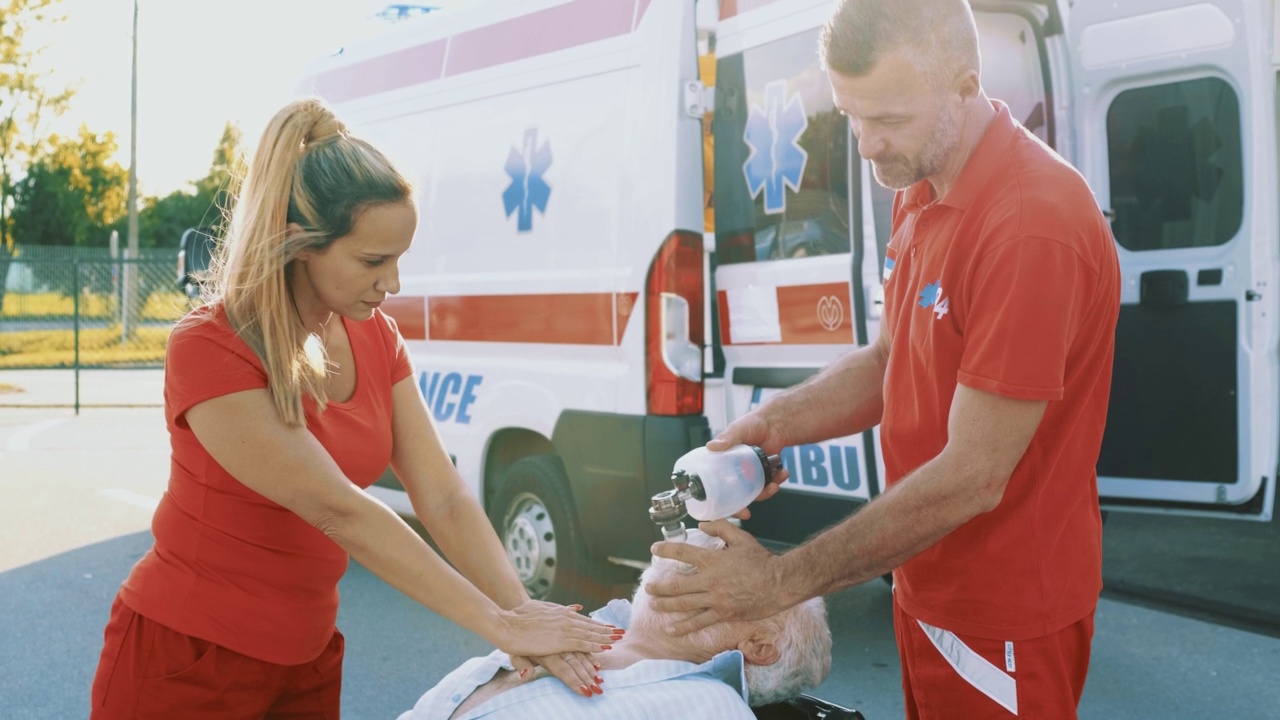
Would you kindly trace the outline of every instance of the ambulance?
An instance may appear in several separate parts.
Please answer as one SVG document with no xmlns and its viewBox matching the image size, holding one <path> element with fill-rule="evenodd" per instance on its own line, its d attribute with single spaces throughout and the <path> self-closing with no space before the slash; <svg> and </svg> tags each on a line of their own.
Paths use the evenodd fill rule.
<svg viewBox="0 0 1280 720">
<path fill-rule="evenodd" d="M 584 598 L 633 578 L 658 534 L 646 515 L 651 495 L 670 488 L 672 463 L 729 422 L 879 334 L 892 195 L 875 182 L 833 100 L 815 49 L 831 0 L 483 0 L 400 24 L 312 64 L 298 91 L 324 97 L 355 130 L 395 156 L 419 188 L 420 221 L 415 243 L 401 262 L 401 293 L 385 305 L 408 342 L 420 388 L 461 475 L 483 503 L 523 581 L 535 597 Z M 984 87 L 1030 130 L 1083 172 L 1112 227 L 1122 265 L 1123 291 L 1108 428 L 1098 468 L 1105 508 L 1270 520 L 1274 503 L 1278 437 L 1277 286 L 1276 13 L 1272 3 L 1243 0 L 972 0 L 980 31 Z M 768 543 L 794 544 L 851 514 L 882 490 L 884 474 L 876 430 L 783 451 L 790 477 L 779 496 L 754 507 L 745 527 Z M 413 512 L 390 475 L 376 491 L 405 515 Z"/>
</svg>

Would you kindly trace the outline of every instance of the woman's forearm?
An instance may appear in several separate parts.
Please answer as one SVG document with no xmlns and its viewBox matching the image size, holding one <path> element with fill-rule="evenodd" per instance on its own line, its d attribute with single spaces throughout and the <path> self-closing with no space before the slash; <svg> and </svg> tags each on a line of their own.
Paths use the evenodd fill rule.
<svg viewBox="0 0 1280 720">
<path fill-rule="evenodd" d="M 495 646 L 501 645 L 500 614 L 500 607 L 441 558 L 421 537 L 390 509 L 352 485 L 352 491 L 363 496 L 345 504 L 342 512 L 330 515 L 315 525 L 354 559 L 388 584 L 424 606 L 478 635 Z"/>
<path fill-rule="evenodd" d="M 503 609 L 513 608 L 528 599 L 527 593 L 480 504 L 469 493 L 462 491 L 447 499 L 436 498 L 429 502 L 409 495 L 416 513 L 433 540 L 450 563 Z"/>
</svg>

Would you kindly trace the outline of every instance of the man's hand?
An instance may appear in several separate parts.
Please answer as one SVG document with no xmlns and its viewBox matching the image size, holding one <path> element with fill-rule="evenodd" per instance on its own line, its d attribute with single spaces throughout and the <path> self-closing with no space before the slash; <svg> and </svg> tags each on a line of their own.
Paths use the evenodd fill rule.
<svg viewBox="0 0 1280 720">
<path fill-rule="evenodd" d="M 723 451 L 740 444 L 754 445 L 761 448 L 768 456 L 780 453 L 786 443 L 781 433 L 773 429 L 765 418 L 756 410 L 740 417 L 725 428 L 718 436 L 707 443 L 706 447 L 713 451 Z M 773 475 L 757 497 L 756 501 L 768 499 L 778 492 L 782 483 L 787 479 L 788 473 L 785 468 L 781 468 Z M 750 518 L 750 510 L 744 508 L 733 516 L 743 519 Z"/>
<path fill-rule="evenodd" d="M 652 596 L 653 608 L 660 612 L 698 612 L 666 629 L 669 635 L 684 635 L 728 620 L 755 620 L 773 615 L 786 608 L 777 567 L 778 557 L 763 547 L 748 533 L 723 520 L 700 524 L 700 529 L 725 541 L 727 545 L 722 549 L 701 548 L 682 543 L 663 542 L 653 545 L 652 554 L 694 565 L 696 572 L 650 583 L 644 588 Z"/>
</svg>

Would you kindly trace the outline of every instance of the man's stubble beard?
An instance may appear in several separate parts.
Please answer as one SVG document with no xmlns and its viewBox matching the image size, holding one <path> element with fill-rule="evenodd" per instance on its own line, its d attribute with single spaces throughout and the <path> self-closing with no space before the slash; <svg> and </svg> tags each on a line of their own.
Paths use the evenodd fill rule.
<svg viewBox="0 0 1280 720">
<path fill-rule="evenodd" d="M 950 113 L 944 109 L 940 114 L 930 139 L 914 162 L 902 155 L 896 155 L 885 160 L 871 159 L 874 178 L 884 187 L 894 190 L 903 190 L 941 171 L 947 160 L 959 143 L 959 135 L 958 124 Z"/>
</svg>

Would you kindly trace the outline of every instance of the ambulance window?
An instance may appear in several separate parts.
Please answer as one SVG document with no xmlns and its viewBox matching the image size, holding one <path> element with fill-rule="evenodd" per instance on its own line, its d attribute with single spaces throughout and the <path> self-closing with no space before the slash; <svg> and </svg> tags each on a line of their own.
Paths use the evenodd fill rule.
<svg viewBox="0 0 1280 720">
<path fill-rule="evenodd" d="M 1243 184 L 1239 101 L 1231 85 L 1218 78 L 1201 78 L 1192 80 L 1128 90 L 1118 95 L 1108 110 L 1107 124 L 1111 186 L 1112 230 L 1121 247 L 1134 251 L 1223 245 L 1233 238 L 1242 224 Z"/>
<path fill-rule="evenodd" d="M 850 252 L 848 213 L 847 122 L 834 107 L 830 87 L 817 61 L 818 30 L 796 34 L 718 60 L 714 124 L 714 198 L 717 257 L 719 264 L 780 260 Z"/>
</svg>

